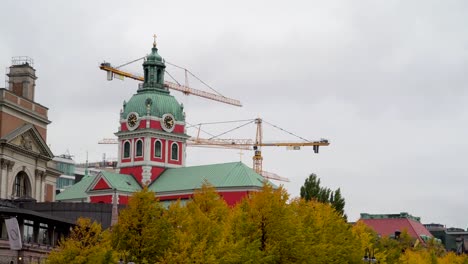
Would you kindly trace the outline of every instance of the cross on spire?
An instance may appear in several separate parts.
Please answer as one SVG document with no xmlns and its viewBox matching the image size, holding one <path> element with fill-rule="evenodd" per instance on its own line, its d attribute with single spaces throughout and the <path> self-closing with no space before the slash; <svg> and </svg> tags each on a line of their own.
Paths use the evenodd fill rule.
<svg viewBox="0 0 468 264">
<path fill-rule="evenodd" d="M 155 33 L 153 36 L 154 40 L 153 45 L 153 47 L 156 47 L 156 37 L 157 37 Z"/>
</svg>

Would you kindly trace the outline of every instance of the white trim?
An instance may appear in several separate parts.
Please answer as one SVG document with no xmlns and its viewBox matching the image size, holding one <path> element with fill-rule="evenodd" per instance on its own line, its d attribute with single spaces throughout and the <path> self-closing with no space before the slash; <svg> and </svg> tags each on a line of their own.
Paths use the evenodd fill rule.
<svg viewBox="0 0 468 264">
<path fill-rule="evenodd" d="M 160 121 L 159 122 L 163 119 L 162 118 L 155 116 L 144 116 L 139 118 L 142 120 L 156 121 Z M 183 121 L 178 121 L 174 119 L 175 123 L 175 124 L 180 125 L 184 125 L 187 124 Z M 126 122 L 126 119 L 119 119 L 121 124 Z"/>
<path fill-rule="evenodd" d="M 143 161 L 129 162 L 125 162 L 119 167 L 122 168 L 139 166 L 155 166 L 160 167 L 175 168 L 179 168 L 182 166 L 178 164 L 167 163 L 167 159 L 165 162 L 151 161 Z"/>
<path fill-rule="evenodd" d="M 157 138 L 156 138 L 152 147 L 153 147 L 154 153 L 153 158 L 156 158 L 161 159 L 163 156 L 163 144 L 161 140 Z M 156 142 L 160 142 L 161 144 L 161 149 L 159 158 L 157 155 L 156 157 Z"/>
<path fill-rule="evenodd" d="M 124 159 L 128 159 L 132 157 L 132 144 L 130 139 L 129 139 L 122 141 L 122 160 Z M 125 155 L 125 145 L 128 141 L 130 147 L 129 151 L 129 155 L 127 158 Z"/>
<path fill-rule="evenodd" d="M 138 158 L 142 157 L 144 156 L 143 141 L 141 138 L 137 138 L 134 143 L 135 147 L 134 145 L 135 149 L 135 154 L 134 152 L 135 156 L 133 157 Z M 141 154 L 140 156 L 136 156 L 138 155 L 137 152 L 138 152 L 137 145 L 139 141 L 141 141 L 142 151 L 141 149 Z"/>
<path fill-rule="evenodd" d="M 171 146 L 170 150 L 171 148 L 170 155 L 170 160 L 175 161 L 179 161 L 179 155 L 180 151 L 179 150 L 179 146 L 178 142 L 173 142 L 172 141 Z M 173 155 L 172 151 L 173 153 L 172 146 L 175 144 L 177 147 L 177 159 L 173 159 L 172 156 L 173 156 L 172 153 Z"/>
</svg>

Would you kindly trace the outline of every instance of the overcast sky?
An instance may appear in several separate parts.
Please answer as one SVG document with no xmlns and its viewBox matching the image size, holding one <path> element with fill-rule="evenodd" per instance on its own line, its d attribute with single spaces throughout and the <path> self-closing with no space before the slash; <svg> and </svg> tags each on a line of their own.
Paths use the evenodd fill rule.
<svg viewBox="0 0 468 264">
<path fill-rule="evenodd" d="M 183 104 L 190 124 L 261 117 L 269 122 L 308 139 L 328 138 L 332 145 L 320 149 L 318 156 L 309 147 L 296 152 L 279 148 L 264 148 L 264 169 L 289 178 L 292 182 L 284 184 L 292 197 L 298 196 L 300 187 L 310 173 L 316 173 L 324 185 L 333 189 L 341 188 L 346 200 L 346 211 L 351 221 L 357 220 L 360 213 L 393 213 L 406 212 L 421 217 L 423 223 L 437 223 L 464 228 L 468 228 L 468 184 L 466 160 L 468 156 L 468 88 L 468 1 L 230 1 L 62 1 L 2 1 L 2 13 L 0 17 L 0 66 L 8 67 L 13 56 L 25 55 L 33 58 L 37 72 L 36 101 L 49 108 L 48 143 L 56 156 L 69 151 L 79 163 L 84 161 L 88 150 L 90 160 L 101 160 L 104 152 L 108 158 L 116 157 L 116 146 L 97 145 L 99 139 L 112 136 L 117 131 L 119 112 L 124 100 L 128 100 L 137 89 L 137 82 L 130 80 L 106 82 L 106 74 L 97 67 L 104 60 L 118 65 L 143 56 L 150 52 L 153 34 L 157 34 L 159 53 L 168 61 L 189 69 L 224 95 L 241 100 L 245 107 L 239 108 L 172 92 Z M 187 155 L 188 165 L 207 164 L 240 161 L 239 151 L 190 149 Z M 295 139 L 265 125 L 265 140 Z M 250 126 L 230 137 L 255 137 L 255 127 Z M 250 166 L 253 152 L 243 152 L 242 161 Z M 236 126 L 232 124 L 224 127 L 202 127 L 209 131 L 222 131 Z M 141 61 L 126 69 L 141 73 Z M 204 89 L 198 82 L 189 80 L 194 88 Z"/>
</svg>

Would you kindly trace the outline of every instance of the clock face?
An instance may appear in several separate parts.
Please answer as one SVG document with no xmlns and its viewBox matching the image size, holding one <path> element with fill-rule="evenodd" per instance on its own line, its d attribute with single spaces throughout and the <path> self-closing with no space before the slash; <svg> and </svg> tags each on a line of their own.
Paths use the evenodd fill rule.
<svg viewBox="0 0 468 264">
<path fill-rule="evenodd" d="M 129 128 L 136 128 L 136 127 L 138 123 L 138 116 L 134 113 L 130 113 L 128 116 L 127 121 L 127 125 L 128 123 Z"/>
<path fill-rule="evenodd" d="M 173 131 L 175 125 L 175 121 L 174 117 L 170 114 L 164 114 L 162 118 L 162 126 L 164 130 L 168 132 L 172 132 L 172 129 Z"/>
</svg>

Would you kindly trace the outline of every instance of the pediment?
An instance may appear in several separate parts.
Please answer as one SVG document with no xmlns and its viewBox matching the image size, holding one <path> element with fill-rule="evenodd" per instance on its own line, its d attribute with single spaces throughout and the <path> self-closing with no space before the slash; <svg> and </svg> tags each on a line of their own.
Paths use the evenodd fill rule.
<svg viewBox="0 0 468 264">
<path fill-rule="evenodd" d="M 4 138 L 8 144 L 13 145 L 23 150 L 43 155 L 52 159 L 54 156 L 53 154 L 34 126 L 30 124 L 26 124 L 16 129 L 6 136 Z"/>
<path fill-rule="evenodd" d="M 95 176 L 95 178 L 89 186 L 86 191 L 86 192 L 104 190 L 111 190 L 112 188 L 112 186 L 103 175 L 101 172 L 99 174 Z"/>
</svg>

